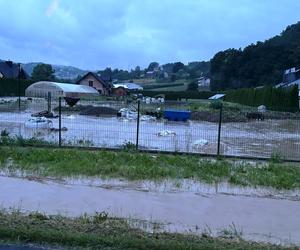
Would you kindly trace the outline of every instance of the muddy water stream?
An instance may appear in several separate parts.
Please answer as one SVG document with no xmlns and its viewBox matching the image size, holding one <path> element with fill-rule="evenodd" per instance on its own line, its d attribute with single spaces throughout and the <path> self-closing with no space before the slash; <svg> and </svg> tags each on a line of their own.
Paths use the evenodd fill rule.
<svg viewBox="0 0 300 250">
<path fill-rule="evenodd" d="M 226 228 L 234 223 L 235 227 L 242 232 L 242 238 L 285 244 L 294 243 L 300 245 L 300 211 L 299 190 L 287 192 L 289 198 L 285 199 L 285 193 L 267 189 L 257 190 L 245 189 L 238 192 L 238 188 L 230 187 L 223 184 L 217 187 L 190 182 L 179 184 L 167 182 L 158 184 L 150 182 L 128 182 L 117 180 L 108 180 L 90 179 L 80 180 L 70 179 L 57 181 L 48 179 L 11 177 L 0 176 L 0 203 L 3 208 L 19 208 L 24 211 L 40 211 L 49 214 L 62 214 L 70 216 L 77 216 L 85 213 L 92 214 L 97 211 L 106 211 L 111 216 L 161 223 L 164 231 L 178 232 L 201 233 L 205 228 L 209 228 L 212 232 L 218 232 Z"/>
</svg>

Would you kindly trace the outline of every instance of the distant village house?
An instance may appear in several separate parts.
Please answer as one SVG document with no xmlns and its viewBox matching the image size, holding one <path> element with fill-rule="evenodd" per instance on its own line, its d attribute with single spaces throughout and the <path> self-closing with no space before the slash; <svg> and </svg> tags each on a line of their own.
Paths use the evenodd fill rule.
<svg viewBox="0 0 300 250">
<path fill-rule="evenodd" d="M 76 82 L 78 83 L 76 84 L 88 86 L 95 88 L 98 91 L 100 95 L 110 95 L 112 90 L 113 86 L 111 82 L 111 79 L 105 79 L 103 78 L 99 75 L 93 72 L 89 72 Z"/>
<path fill-rule="evenodd" d="M 113 91 L 113 95 L 119 96 L 123 96 L 128 95 L 132 93 L 136 93 L 136 92 L 144 90 L 142 89 L 144 88 L 135 83 L 117 83 L 119 84 L 114 84 Z"/>
<path fill-rule="evenodd" d="M 300 69 L 296 69 L 295 67 L 292 68 L 288 69 L 284 71 L 283 76 L 283 81 L 277 85 L 275 86 L 278 87 L 289 87 L 294 85 L 298 85 L 299 88 L 300 82 Z"/>
<path fill-rule="evenodd" d="M 28 79 L 30 78 L 26 71 L 21 68 L 18 64 L 14 63 L 11 61 L 2 61 L 4 62 L 0 62 L 0 79 L 18 79 L 20 76 L 20 79 Z"/>
<path fill-rule="evenodd" d="M 300 107 L 300 69 L 296 69 L 295 67 L 288 69 L 284 71 L 283 76 L 283 81 L 275 86 L 278 88 L 281 87 L 291 87 L 296 85 L 298 86 L 299 94 L 299 109 Z"/>
<path fill-rule="evenodd" d="M 104 95 L 125 96 L 138 91 L 143 90 L 143 88 L 139 85 L 135 83 L 114 83 L 113 85 L 111 77 L 109 77 L 105 78 L 97 74 L 92 72 L 88 72 L 87 74 L 77 81 L 77 84 L 82 85 L 88 86 L 92 87 L 96 89 L 100 95 Z"/>
<path fill-rule="evenodd" d="M 210 85 L 211 81 L 210 78 L 203 76 L 197 79 L 198 85 L 198 90 L 203 91 L 209 91 L 210 89 Z"/>
<path fill-rule="evenodd" d="M 157 77 L 157 71 L 147 71 L 146 74 L 146 78 L 148 78 L 152 79 Z"/>
</svg>

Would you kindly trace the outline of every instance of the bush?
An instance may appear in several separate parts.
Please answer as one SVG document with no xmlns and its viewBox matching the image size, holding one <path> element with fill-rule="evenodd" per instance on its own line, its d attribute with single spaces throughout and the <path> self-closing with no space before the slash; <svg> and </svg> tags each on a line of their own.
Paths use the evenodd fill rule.
<svg viewBox="0 0 300 250">
<path fill-rule="evenodd" d="M 145 90 L 157 89 L 162 88 L 173 87 L 182 86 L 185 84 L 183 83 L 167 83 L 169 84 L 163 83 L 165 84 L 159 84 L 147 85 L 142 88 Z"/>
<path fill-rule="evenodd" d="M 17 96 L 18 94 L 18 84 L 19 84 L 17 79 L 1 79 L 0 82 L 0 96 Z M 25 89 L 34 82 L 30 80 L 20 80 L 20 95 L 23 96 L 25 95 Z"/>
<path fill-rule="evenodd" d="M 9 132 L 5 129 L 1 131 L 1 137 L 8 137 L 9 136 Z"/>
<path fill-rule="evenodd" d="M 210 108 L 215 109 L 221 109 L 222 105 L 222 101 L 218 100 L 214 100 L 216 101 L 212 101 L 209 106 Z"/>
</svg>

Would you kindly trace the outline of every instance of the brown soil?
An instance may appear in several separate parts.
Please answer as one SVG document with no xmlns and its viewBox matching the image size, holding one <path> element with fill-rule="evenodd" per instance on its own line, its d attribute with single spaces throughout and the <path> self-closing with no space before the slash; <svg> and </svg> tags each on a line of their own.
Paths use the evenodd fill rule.
<svg viewBox="0 0 300 250">
<path fill-rule="evenodd" d="M 191 113 L 191 120 L 201 121 L 214 122 L 219 122 L 219 119 L 220 115 L 218 110 L 214 111 L 195 111 Z M 248 121 L 244 113 L 240 112 L 237 112 L 223 111 L 222 118 L 222 122 L 244 122 Z"/>
<path fill-rule="evenodd" d="M 219 110 L 213 110 L 211 111 L 193 111 L 191 114 L 191 120 L 202 121 L 213 122 L 218 123 L 219 121 L 220 113 L 219 115 Z M 223 123 L 232 122 L 248 122 L 247 116 L 247 112 L 241 111 L 236 111 L 236 112 L 229 110 L 223 110 L 222 117 L 222 121 Z M 263 114 L 264 119 L 271 120 L 269 119 L 276 120 L 285 120 L 287 119 L 300 120 L 300 113 L 280 112 L 272 111 L 268 111 L 264 113 Z"/>
<path fill-rule="evenodd" d="M 84 106 L 80 112 L 80 115 L 100 116 L 103 115 L 112 115 L 116 116 L 118 111 L 113 108 L 107 107 L 102 107 L 86 106 L 85 108 Z"/>
</svg>

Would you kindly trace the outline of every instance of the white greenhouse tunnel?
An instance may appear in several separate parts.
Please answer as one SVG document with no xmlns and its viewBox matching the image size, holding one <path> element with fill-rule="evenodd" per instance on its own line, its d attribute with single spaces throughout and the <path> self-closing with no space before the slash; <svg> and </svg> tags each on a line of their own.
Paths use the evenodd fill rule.
<svg viewBox="0 0 300 250">
<path fill-rule="evenodd" d="M 28 87 L 25 91 L 25 96 L 30 97 L 35 97 L 46 98 L 50 92 L 52 98 L 65 97 L 69 97 L 78 98 L 84 96 L 99 95 L 98 91 L 92 87 L 88 86 L 80 85 L 76 84 L 62 83 L 46 81 L 41 81 L 34 83 Z"/>
</svg>

